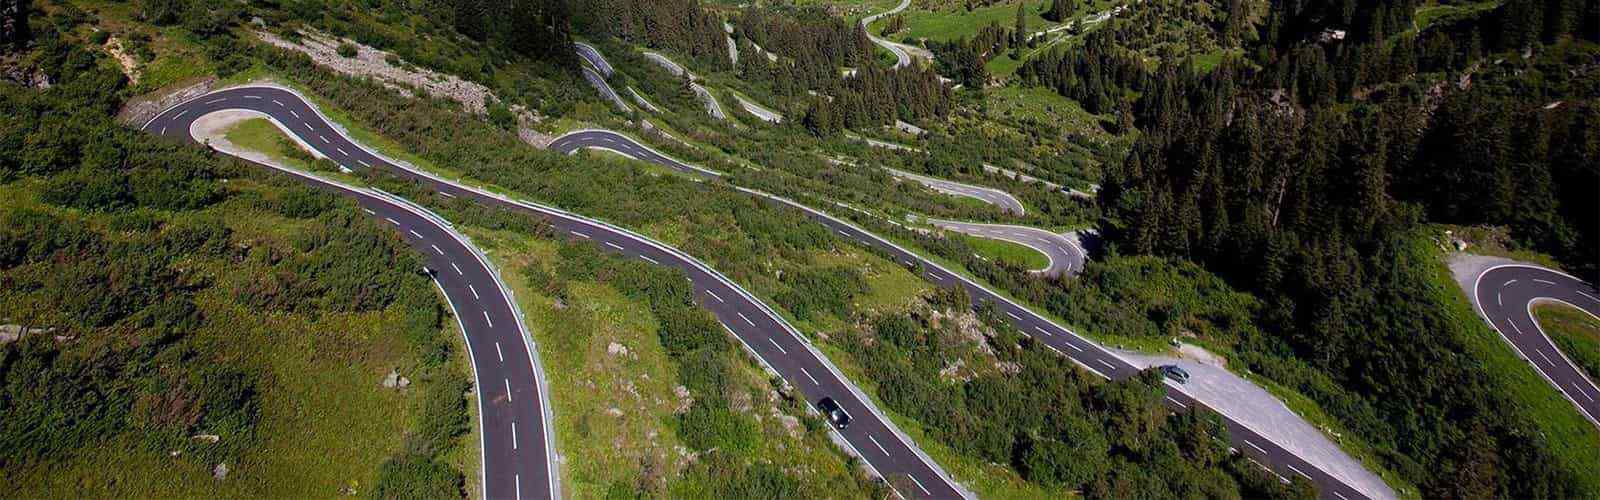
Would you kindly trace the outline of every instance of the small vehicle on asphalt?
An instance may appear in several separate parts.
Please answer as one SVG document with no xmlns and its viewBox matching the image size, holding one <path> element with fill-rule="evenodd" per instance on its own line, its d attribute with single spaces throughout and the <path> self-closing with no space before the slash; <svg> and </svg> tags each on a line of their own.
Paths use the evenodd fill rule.
<svg viewBox="0 0 1600 500">
<path fill-rule="evenodd" d="M 831 425 L 836 429 L 842 430 L 848 426 L 851 421 L 851 417 L 836 401 L 829 397 L 825 397 L 817 402 L 817 407 L 826 417 Z"/>
<path fill-rule="evenodd" d="M 1167 377 L 1181 384 L 1186 384 L 1190 378 L 1190 375 L 1187 371 L 1180 367 L 1175 365 L 1164 365 L 1160 367 L 1161 372 Z"/>
</svg>

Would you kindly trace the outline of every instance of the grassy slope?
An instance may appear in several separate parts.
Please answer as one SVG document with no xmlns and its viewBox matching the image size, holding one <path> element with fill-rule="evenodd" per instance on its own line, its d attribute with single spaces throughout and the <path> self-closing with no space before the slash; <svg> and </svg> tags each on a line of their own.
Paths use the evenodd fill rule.
<svg viewBox="0 0 1600 500">
<path fill-rule="evenodd" d="M 258 264 L 202 261 L 186 263 L 219 283 L 196 296 L 196 304 L 211 321 L 189 334 L 205 355 L 257 372 L 262 417 L 256 428 L 259 443 L 234 464 L 226 481 L 212 480 L 211 465 L 143 447 L 126 436 L 80 448 L 74 455 L 34 467 L 12 467 L 4 475 L 8 491 L 67 492 L 94 497 L 163 497 L 186 496 L 237 497 L 327 497 L 348 486 L 364 493 L 375 483 L 377 465 L 399 449 L 413 418 L 414 403 L 427 381 L 417 379 L 406 392 L 383 389 L 379 383 L 387 371 L 398 367 L 403 375 L 418 363 L 399 336 L 404 319 L 397 311 L 318 315 L 254 310 L 233 301 L 232 284 L 258 281 L 267 270 Z M 292 252 L 291 240 L 304 229 L 306 221 L 286 218 L 262 209 L 249 197 L 238 196 L 198 214 L 220 217 L 233 232 L 232 241 Z M 37 187 L 25 180 L 0 188 L 0 195 L 12 207 L 44 207 L 35 201 Z M 245 192 L 264 192 L 259 182 L 248 179 L 231 179 L 230 189 Z M 440 331 L 461 349 L 460 334 L 450 327 Z M 465 359 L 458 354 L 454 362 L 465 371 Z M 475 462 L 463 473 L 476 476 Z"/>
<path fill-rule="evenodd" d="M 1533 309 L 1540 328 L 1554 341 L 1564 354 L 1580 366 L 1591 378 L 1600 379 L 1600 320 L 1580 310 L 1569 306 L 1553 304 L 1541 304 Z"/>
<path fill-rule="evenodd" d="M 668 356 L 657 337 L 658 323 L 646 305 L 630 299 L 610 286 L 597 283 L 576 283 L 568 289 L 569 297 L 564 304 L 534 288 L 518 269 L 537 265 L 551 271 L 558 261 L 558 243 L 521 234 L 467 227 L 466 231 L 497 260 L 527 317 L 530 328 L 541 351 L 553 396 L 556 438 L 564 458 L 565 493 L 577 497 L 602 497 L 618 484 L 631 486 L 648 474 L 681 480 L 681 472 L 694 460 L 685 454 L 674 429 L 679 398 L 674 393 L 679 365 Z M 865 495 L 853 482 L 850 464 L 823 431 L 803 432 L 795 438 L 774 418 L 763 418 L 760 457 L 793 468 L 808 488 L 852 496 Z M 740 366 L 741 385 L 753 392 L 763 391 L 768 377 L 753 360 Z M 627 354 L 610 354 L 612 343 L 627 348 Z M 705 486 L 676 483 L 671 488 L 693 490 Z M 662 468 L 648 473 L 646 463 L 654 463 Z"/>
</svg>

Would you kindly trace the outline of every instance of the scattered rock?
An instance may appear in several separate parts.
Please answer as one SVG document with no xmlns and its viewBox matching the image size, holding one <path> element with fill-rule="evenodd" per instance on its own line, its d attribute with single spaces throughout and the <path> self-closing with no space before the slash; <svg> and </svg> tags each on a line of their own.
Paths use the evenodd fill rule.
<svg viewBox="0 0 1600 500">
<path fill-rule="evenodd" d="M 606 410 L 606 414 L 615 417 L 620 417 L 624 415 L 624 412 L 618 408 L 614 407 L 611 407 Z"/>
<path fill-rule="evenodd" d="M 12 324 L 0 325 L 0 345 L 6 344 L 20 340 L 23 336 L 48 332 L 51 329 L 45 328 L 26 328 L 20 325 Z"/>
<path fill-rule="evenodd" d="M 673 388 L 674 393 L 678 399 L 678 404 L 674 409 L 674 413 L 681 414 L 687 412 L 692 405 L 694 400 L 689 390 L 685 386 L 679 385 Z"/>
<path fill-rule="evenodd" d="M 386 388 L 404 388 L 409 386 L 411 382 L 408 378 L 401 376 L 396 369 L 392 369 L 384 378 L 381 385 Z"/>
<path fill-rule="evenodd" d="M 229 473 L 229 469 L 226 463 L 219 463 L 214 467 L 213 471 L 213 475 L 214 479 L 219 480 L 224 480 Z"/>
<path fill-rule="evenodd" d="M 616 342 L 612 342 L 608 344 L 607 351 L 610 356 L 625 356 L 629 354 L 629 349 L 625 346 Z"/>
<path fill-rule="evenodd" d="M 220 442 L 220 436 L 213 434 L 198 434 L 191 437 L 191 439 L 202 441 L 213 444 Z"/>
<path fill-rule="evenodd" d="M 797 417 L 789 415 L 778 415 L 777 418 L 790 436 L 796 438 L 800 437 L 801 422 Z"/>
</svg>

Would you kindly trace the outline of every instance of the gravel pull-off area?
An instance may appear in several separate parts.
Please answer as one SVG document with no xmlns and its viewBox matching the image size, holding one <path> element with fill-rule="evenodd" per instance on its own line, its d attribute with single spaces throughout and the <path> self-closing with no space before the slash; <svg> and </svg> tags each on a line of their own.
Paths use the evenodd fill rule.
<svg viewBox="0 0 1600 500">
<path fill-rule="evenodd" d="M 1187 384 L 1177 385 L 1168 379 L 1167 384 L 1176 387 L 1240 423 L 1372 498 L 1391 499 L 1398 496 L 1383 480 L 1341 449 L 1334 441 L 1263 388 L 1221 367 L 1225 361 L 1193 345 L 1179 350 L 1181 357 L 1157 356 L 1126 352 L 1117 353 L 1123 358 L 1147 368 L 1173 364 L 1183 368 L 1193 376 Z"/>
</svg>

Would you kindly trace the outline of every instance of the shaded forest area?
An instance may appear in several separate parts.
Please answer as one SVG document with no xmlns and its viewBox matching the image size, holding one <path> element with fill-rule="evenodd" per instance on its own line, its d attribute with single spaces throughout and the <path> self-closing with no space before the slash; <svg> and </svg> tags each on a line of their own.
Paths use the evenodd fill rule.
<svg viewBox="0 0 1600 500">
<path fill-rule="evenodd" d="M 1364 0 L 1339 2 L 1274 2 L 1248 59 L 1228 58 L 1208 73 L 1174 60 L 1149 69 L 1108 37 L 1091 37 L 1086 51 L 1040 58 L 1023 68 L 1024 79 L 1084 101 L 1085 107 L 1129 114 L 1144 134 L 1126 161 L 1107 170 L 1100 196 L 1111 253 L 1145 254 L 1197 261 L 1263 301 L 1255 320 L 1271 335 L 1239 346 L 1251 360 L 1251 367 L 1305 393 L 1380 448 L 1385 463 L 1421 487 L 1423 496 L 1454 497 L 1485 493 L 1522 498 L 1581 496 L 1581 480 L 1560 467 L 1524 413 L 1503 411 L 1514 405 L 1483 365 L 1461 356 L 1467 325 L 1453 321 L 1438 298 L 1418 291 L 1433 279 L 1435 265 L 1417 246 L 1425 223 L 1506 225 L 1519 245 L 1551 254 L 1592 281 L 1600 263 L 1600 169 L 1600 106 L 1596 100 L 1597 17 L 1593 1 L 1510 1 L 1477 17 L 1451 20 L 1419 33 L 1412 31 L 1413 1 Z M 1286 367 L 1302 362 L 1331 378 L 1331 388 Z"/>
</svg>

